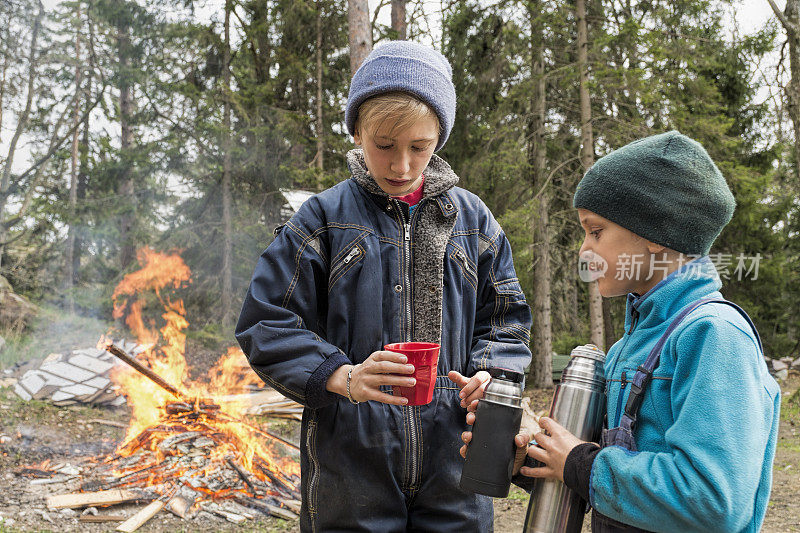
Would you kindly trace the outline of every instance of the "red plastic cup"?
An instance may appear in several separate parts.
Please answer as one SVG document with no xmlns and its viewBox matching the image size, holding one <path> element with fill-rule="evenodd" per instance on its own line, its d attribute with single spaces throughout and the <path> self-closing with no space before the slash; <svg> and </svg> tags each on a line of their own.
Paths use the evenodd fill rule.
<svg viewBox="0 0 800 533">
<path fill-rule="evenodd" d="M 414 365 L 415 369 L 413 376 L 416 380 L 416 385 L 412 387 L 393 386 L 392 389 L 395 396 L 401 396 L 408 399 L 408 405 L 424 405 L 430 403 L 432 399 L 437 372 L 437 368 L 440 345 L 435 343 L 415 342 L 386 344 L 384 350 L 407 355 L 408 363 Z"/>
</svg>

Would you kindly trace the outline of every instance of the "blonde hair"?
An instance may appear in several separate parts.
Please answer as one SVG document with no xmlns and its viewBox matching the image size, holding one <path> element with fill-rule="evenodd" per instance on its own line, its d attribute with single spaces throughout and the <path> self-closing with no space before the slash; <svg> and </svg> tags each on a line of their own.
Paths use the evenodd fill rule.
<svg viewBox="0 0 800 533">
<path fill-rule="evenodd" d="M 355 131 L 363 135 L 361 127 L 373 134 L 386 122 L 394 123 L 388 135 L 398 131 L 403 131 L 418 121 L 430 116 L 435 119 L 437 132 L 441 136 L 441 124 L 438 116 L 429 105 L 418 98 L 408 93 L 399 91 L 394 91 L 377 95 L 369 98 L 360 105 L 355 125 Z"/>
</svg>

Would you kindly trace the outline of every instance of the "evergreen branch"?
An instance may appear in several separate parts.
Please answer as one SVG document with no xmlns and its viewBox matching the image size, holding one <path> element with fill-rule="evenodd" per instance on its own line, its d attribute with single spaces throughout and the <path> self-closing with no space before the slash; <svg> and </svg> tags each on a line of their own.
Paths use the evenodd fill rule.
<svg viewBox="0 0 800 533">
<path fill-rule="evenodd" d="M 546 186 L 550 183 L 556 172 L 568 164 L 576 160 L 580 160 L 580 156 L 574 156 L 563 161 L 552 170 L 549 174 L 547 178 L 538 192 L 534 196 L 534 198 L 538 198 L 543 193 Z"/>
<path fill-rule="evenodd" d="M 193 139 L 201 150 L 207 155 L 214 157 L 216 154 L 214 150 L 206 144 L 206 142 L 200 138 L 193 132 L 173 120 L 167 115 L 161 112 L 151 98 L 147 97 L 147 100 L 152 111 L 156 116 L 163 119 L 173 127 Z"/>
<path fill-rule="evenodd" d="M 62 137 L 55 142 L 53 142 L 47 152 L 33 163 L 30 167 L 16 177 L 18 182 L 22 180 L 35 171 L 43 164 L 60 148 L 64 141 L 72 135 L 80 126 L 81 122 L 85 120 L 103 98 L 105 94 L 106 85 L 102 85 L 98 96 L 92 104 L 86 110 L 82 116 L 80 121 L 76 122 Z"/>
</svg>

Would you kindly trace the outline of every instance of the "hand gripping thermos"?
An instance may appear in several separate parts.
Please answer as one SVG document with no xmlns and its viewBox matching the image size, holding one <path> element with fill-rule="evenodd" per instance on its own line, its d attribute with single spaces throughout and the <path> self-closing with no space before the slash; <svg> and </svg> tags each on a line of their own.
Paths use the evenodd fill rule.
<svg viewBox="0 0 800 533">
<path fill-rule="evenodd" d="M 472 428 L 472 439 L 467 449 L 466 458 L 460 482 L 460 486 L 463 490 L 495 497 L 507 497 L 510 488 L 515 452 L 514 437 L 518 434 L 522 418 L 521 395 L 523 387 L 523 374 L 499 368 L 493 368 L 488 370 L 492 378 L 485 391 L 484 398 L 479 400 L 475 421 Z"/>
<path fill-rule="evenodd" d="M 581 440 L 598 442 L 600 436 L 606 404 L 604 367 L 605 353 L 594 345 L 577 346 L 571 353 L 571 358 L 562 375 L 560 384 L 555 389 L 549 416 Z M 523 533 L 533 533 L 580 532 L 586 509 L 586 505 L 577 494 L 567 488 L 565 484 L 557 480 L 537 478 L 532 488 Z"/>
</svg>

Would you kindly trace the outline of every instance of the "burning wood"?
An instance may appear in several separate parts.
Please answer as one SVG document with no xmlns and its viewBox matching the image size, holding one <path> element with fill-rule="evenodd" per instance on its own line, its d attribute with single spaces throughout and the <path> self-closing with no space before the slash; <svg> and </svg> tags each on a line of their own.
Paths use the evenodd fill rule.
<svg viewBox="0 0 800 533">
<path fill-rule="evenodd" d="M 152 346 L 136 358 L 122 348 L 102 339 L 98 345 L 129 365 L 116 367 L 111 371 L 111 377 L 132 408 L 132 419 L 125 438 L 111 455 L 93 460 L 77 469 L 83 480 L 80 492 L 50 497 L 47 505 L 52 508 L 70 508 L 113 505 L 134 500 L 149 501 L 149 505 L 120 525 L 118 531 L 134 531 L 164 508 L 180 516 L 189 518 L 200 509 L 236 523 L 255 516 L 254 511 L 283 518 L 297 518 L 300 496 L 296 444 L 242 420 L 240 416 L 254 407 L 254 395 L 236 393 L 259 381 L 253 372 L 242 372 L 244 355 L 237 349 L 230 349 L 210 373 L 207 381 L 190 381 L 184 354 L 186 321 L 182 301 L 165 298 L 160 292 L 170 286 L 176 288 L 189 279 L 189 272 L 178 256 L 144 250 L 138 255 L 143 269 L 127 275 L 114 291 L 114 317 L 124 319 L 142 344 Z M 148 329 L 141 314 L 145 299 L 139 293 L 146 289 L 154 290 L 164 306 L 166 325 L 157 332 Z M 271 394 L 256 405 L 262 413 L 270 403 L 285 416 L 298 416 L 302 408 L 290 400 Z M 30 469 L 29 476 L 42 476 L 36 469 Z"/>
<path fill-rule="evenodd" d="M 177 389 L 168 383 L 151 370 L 139 362 L 123 350 L 112 343 L 105 345 L 105 349 L 135 369 L 143 375 L 179 399 L 185 397 Z"/>
</svg>

